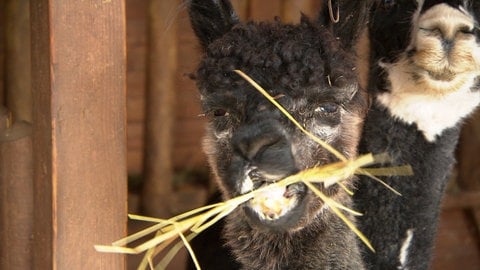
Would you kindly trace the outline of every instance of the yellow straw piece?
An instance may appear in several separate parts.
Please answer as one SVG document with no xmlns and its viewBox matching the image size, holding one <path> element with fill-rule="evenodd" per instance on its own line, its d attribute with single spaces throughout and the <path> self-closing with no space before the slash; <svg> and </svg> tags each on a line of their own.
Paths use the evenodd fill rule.
<svg viewBox="0 0 480 270">
<path fill-rule="evenodd" d="M 333 201 L 317 189 L 312 183 L 305 181 L 304 180 L 304 184 L 312 190 L 316 195 L 321 198 L 339 218 L 356 234 L 369 249 L 373 252 L 375 252 L 374 248 L 370 242 L 363 233 L 361 233 L 351 221 L 341 212 L 339 210 L 336 206 L 337 203 L 332 203 Z"/>
</svg>

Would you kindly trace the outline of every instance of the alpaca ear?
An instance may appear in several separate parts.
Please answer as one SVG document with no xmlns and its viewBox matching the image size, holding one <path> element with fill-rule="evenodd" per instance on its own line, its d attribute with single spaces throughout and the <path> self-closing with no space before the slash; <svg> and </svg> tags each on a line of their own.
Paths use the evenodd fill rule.
<svg viewBox="0 0 480 270">
<path fill-rule="evenodd" d="M 360 35 L 367 27 L 369 17 L 370 9 L 375 0 L 324 0 L 322 9 L 319 18 L 319 22 L 324 25 L 332 31 L 335 37 L 337 37 L 347 49 L 353 49 L 357 40 Z"/>
<path fill-rule="evenodd" d="M 230 30 L 233 26 L 240 21 L 229 0 L 191 0 L 189 3 L 189 14 L 192 27 L 195 33 L 204 49 L 212 42 L 217 39 Z"/>
</svg>

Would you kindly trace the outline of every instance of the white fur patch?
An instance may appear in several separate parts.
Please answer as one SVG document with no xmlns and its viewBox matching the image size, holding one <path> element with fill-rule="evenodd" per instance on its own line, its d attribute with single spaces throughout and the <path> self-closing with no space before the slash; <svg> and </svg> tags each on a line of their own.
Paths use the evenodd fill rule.
<svg viewBox="0 0 480 270">
<path fill-rule="evenodd" d="M 407 235 L 403 243 L 402 244 L 400 251 L 399 258 L 400 265 L 396 268 L 403 270 L 408 270 L 408 268 L 406 268 L 407 260 L 408 262 L 409 248 L 413 239 L 414 229 L 410 229 L 408 230 L 407 231 Z"/>
<path fill-rule="evenodd" d="M 413 81 L 408 79 L 408 73 L 399 74 L 405 79 L 400 79 L 397 72 L 397 77 L 392 81 L 392 92 L 382 94 L 377 97 L 377 101 L 384 106 L 389 109 L 391 114 L 404 122 L 408 124 L 417 124 L 418 129 L 422 131 L 428 141 L 433 142 L 436 136 L 441 134 L 445 129 L 453 127 L 462 119 L 470 114 L 480 102 L 480 91 L 471 92 L 470 86 L 474 83 L 473 78 L 469 79 L 472 81 L 456 91 L 448 93 L 444 95 L 434 95 L 428 92 L 423 92 L 424 89 L 419 88 Z M 404 91 L 403 88 L 409 88 L 416 89 L 416 92 L 410 90 Z"/>
<path fill-rule="evenodd" d="M 470 88 L 471 83 L 454 92 L 449 93 L 445 95 L 431 95 L 431 93 L 423 93 L 421 88 L 416 92 L 401 92 L 394 91 L 391 93 L 385 93 L 378 96 L 377 101 L 384 106 L 389 109 L 392 115 L 408 124 L 416 124 L 418 128 L 424 135 L 427 140 L 431 142 L 435 141 L 435 137 L 440 134 L 446 129 L 453 127 L 462 119 L 470 114 L 480 102 L 480 91 L 472 92 Z"/>
<path fill-rule="evenodd" d="M 253 190 L 254 185 L 252 180 L 249 175 L 249 174 L 252 169 L 245 171 L 245 176 L 243 181 L 242 181 L 240 190 L 241 194 L 244 194 L 249 192 Z"/>
</svg>

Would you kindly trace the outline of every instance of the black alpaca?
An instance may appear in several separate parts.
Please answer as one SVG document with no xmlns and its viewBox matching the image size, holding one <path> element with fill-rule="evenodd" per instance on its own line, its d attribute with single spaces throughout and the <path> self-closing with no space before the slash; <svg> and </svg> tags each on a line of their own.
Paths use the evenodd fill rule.
<svg viewBox="0 0 480 270">
<path fill-rule="evenodd" d="M 358 0 L 355 6 L 356 15 L 351 17 L 355 27 L 334 27 L 330 30 L 305 18 L 297 25 L 282 24 L 278 21 L 271 23 L 240 22 L 228 0 L 199 0 L 189 2 L 189 12 L 193 28 L 202 46 L 203 56 L 195 76 L 200 93 L 203 108 L 209 119 L 204 146 L 217 183 L 224 199 L 228 199 L 307 168 L 336 161 L 334 156 L 302 134 L 293 124 L 251 86 L 232 71 L 238 68 L 252 77 L 272 95 L 308 129 L 329 143 L 347 157 L 352 158 L 357 155 L 357 147 L 367 103 L 365 92 L 359 89 L 351 46 L 367 17 L 366 4 Z M 205 269 L 280 269 L 364 269 L 358 247 L 359 241 L 354 234 L 337 216 L 327 209 L 322 201 L 302 184 L 293 184 L 286 188 L 274 190 L 261 195 L 282 202 L 282 212 L 271 211 L 251 200 L 226 218 L 223 239 L 238 262 L 236 266 L 226 266 L 216 262 L 206 265 L 201 247 L 196 250 L 202 265 Z M 351 205 L 352 198 L 342 189 L 336 186 L 326 189 L 318 185 L 323 192 L 344 205 Z M 344 182 L 351 187 L 353 178 Z M 335 39 L 334 32 L 341 36 L 340 41 Z M 209 255 L 218 258 L 219 252 Z"/>
<path fill-rule="evenodd" d="M 409 0 L 387 1 L 380 1 L 373 9 L 370 24 L 370 32 L 372 64 L 369 91 L 373 104 L 367 116 L 359 150 L 363 152 L 389 153 L 395 164 L 411 164 L 415 175 L 411 177 L 388 177 L 385 181 L 404 196 L 398 196 L 367 178 L 362 178 L 354 197 L 357 209 L 365 215 L 359 219 L 359 226 L 375 247 L 376 253 L 363 250 L 366 268 L 382 270 L 397 269 L 427 270 L 431 260 L 441 202 L 447 181 L 454 162 L 454 151 L 459 136 L 461 120 L 474 110 L 480 100 L 479 81 L 480 54 L 478 20 L 480 1 L 449 1 L 429 0 L 421 1 Z"/>
</svg>

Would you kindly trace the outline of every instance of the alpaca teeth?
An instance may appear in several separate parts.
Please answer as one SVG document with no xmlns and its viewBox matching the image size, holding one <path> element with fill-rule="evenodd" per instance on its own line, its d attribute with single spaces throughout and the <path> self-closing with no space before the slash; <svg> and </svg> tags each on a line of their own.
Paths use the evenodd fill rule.
<svg viewBox="0 0 480 270">
<path fill-rule="evenodd" d="M 295 199 L 291 197 L 288 198 L 283 195 L 287 192 L 285 187 L 272 187 L 265 190 L 255 195 L 255 196 L 250 202 L 251 207 L 258 213 L 261 218 L 268 220 L 273 220 L 277 219 L 282 216 L 292 208 L 295 203 Z"/>
</svg>

